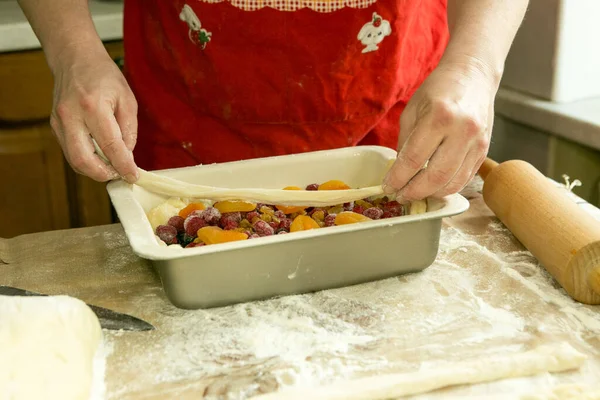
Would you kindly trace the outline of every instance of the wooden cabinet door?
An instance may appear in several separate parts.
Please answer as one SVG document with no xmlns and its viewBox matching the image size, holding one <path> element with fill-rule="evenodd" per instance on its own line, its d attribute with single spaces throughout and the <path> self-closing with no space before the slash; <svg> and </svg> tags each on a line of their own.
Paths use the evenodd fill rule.
<svg viewBox="0 0 600 400">
<path fill-rule="evenodd" d="M 0 129 L 0 179 L 2 183 L 0 191 L 0 237 L 11 237 L 26 233 L 70 228 L 70 216 L 65 173 L 65 165 L 61 149 L 54 138 L 47 123 L 40 123 L 22 128 Z"/>
<path fill-rule="evenodd" d="M 105 184 L 74 173 L 64 158 L 61 149 L 53 136 L 48 122 L 52 104 L 53 79 L 41 50 L 0 54 L 0 178 L 2 182 L 0 189 L 0 237 L 10 237 L 26 233 L 107 224 L 113 222 L 113 215 Z M 123 47 L 121 41 L 105 43 L 109 55 L 117 61 L 123 58 Z"/>
</svg>

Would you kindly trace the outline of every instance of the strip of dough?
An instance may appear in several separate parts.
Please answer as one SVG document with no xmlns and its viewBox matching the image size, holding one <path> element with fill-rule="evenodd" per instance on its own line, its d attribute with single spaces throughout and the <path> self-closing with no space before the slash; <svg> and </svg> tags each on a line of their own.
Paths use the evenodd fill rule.
<svg viewBox="0 0 600 400">
<path fill-rule="evenodd" d="M 87 400 L 97 393 L 95 389 L 104 389 L 93 386 L 98 384 L 94 379 L 94 359 L 100 349 L 102 338 L 102 331 L 97 317 L 86 304 L 79 300 L 68 296 L 48 296 L 38 297 L 0 296 L 0 398 L 6 395 L 13 400 L 55 399 L 66 400 Z"/>
<path fill-rule="evenodd" d="M 210 199 L 218 201 L 229 200 L 245 200 L 270 204 L 304 206 L 316 207 L 340 204 L 383 194 L 383 189 L 381 185 L 357 189 L 340 190 L 306 191 L 294 191 L 278 189 L 245 188 L 235 189 L 222 188 L 189 183 L 139 169 L 139 178 L 135 184 L 149 191 L 160 194 L 175 197 Z"/>
<path fill-rule="evenodd" d="M 561 343 L 557 345 L 542 345 L 533 350 L 518 354 L 507 355 L 489 359 L 481 359 L 449 366 L 442 368 L 409 373 L 391 374 L 338 382 L 327 386 L 308 388 L 287 388 L 277 392 L 256 396 L 251 399 L 262 400 L 382 400 L 428 392 L 450 386 L 465 384 L 472 384 L 509 378 L 530 376 L 546 372 L 559 372 L 578 368 L 583 364 L 587 357 L 573 348 L 567 343 Z"/>
</svg>

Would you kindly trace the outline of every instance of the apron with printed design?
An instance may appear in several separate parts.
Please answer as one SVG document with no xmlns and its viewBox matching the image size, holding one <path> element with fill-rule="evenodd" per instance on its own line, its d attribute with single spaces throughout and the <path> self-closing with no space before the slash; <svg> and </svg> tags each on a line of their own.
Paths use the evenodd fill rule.
<svg viewBox="0 0 600 400">
<path fill-rule="evenodd" d="M 138 101 L 139 138 L 134 153 L 139 166 L 146 169 L 159 169 L 228 161 L 368 144 L 396 147 L 399 131 L 399 117 L 411 95 L 438 63 L 447 43 L 446 0 L 125 0 L 125 73 Z"/>
</svg>

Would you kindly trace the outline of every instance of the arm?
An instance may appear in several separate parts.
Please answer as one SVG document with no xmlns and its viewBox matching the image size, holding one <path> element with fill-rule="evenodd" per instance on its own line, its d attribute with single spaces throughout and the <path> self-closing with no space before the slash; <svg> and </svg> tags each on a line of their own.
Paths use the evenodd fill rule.
<svg viewBox="0 0 600 400">
<path fill-rule="evenodd" d="M 528 0 L 448 0 L 448 21 L 450 32 L 450 40 L 440 63 L 412 97 L 402 115 L 398 158 L 383 182 L 387 193 L 395 193 L 401 202 L 432 197 L 441 197 L 460 191 L 474 176 L 488 152 L 494 115 L 494 99 L 499 86 L 505 60 L 517 30 L 524 16 Z"/>
<path fill-rule="evenodd" d="M 95 29 L 89 10 L 87 0 L 18 0 L 42 46 L 55 81 L 53 109 L 50 120 L 53 131 L 73 169 L 98 181 L 105 181 L 120 176 L 133 183 L 137 178 L 137 168 L 133 160 L 132 151 L 135 145 L 137 130 L 137 103 L 123 76 L 106 51 Z M 113 167 L 105 165 L 94 152 L 92 136 L 110 160 Z"/>
<path fill-rule="evenodd" d="M 448 22 L 451 38 L 443 58 L 442 62 L 457 63 L 462 62 L 487 74 L 494 84 L 498 87 L 504 67 L 504 63 L 517 31 L 523 19 L 529 0 L 448 0 Z"/>
</svg>

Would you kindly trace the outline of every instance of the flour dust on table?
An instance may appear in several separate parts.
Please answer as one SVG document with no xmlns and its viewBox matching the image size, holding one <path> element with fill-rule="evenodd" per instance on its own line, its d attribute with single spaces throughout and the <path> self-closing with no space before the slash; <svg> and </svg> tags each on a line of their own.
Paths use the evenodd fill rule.
<svg viewBox="0 0 600 400">
<path fill-rule="evenodd" d="M 411 399 L 490 398 L 515 399 L 535 393 L 549 392 L 559 385 L 586 385 L 595 389 L 600 375 L 600 332 L 591 321 L 600 321 L 600 307 L 579 305 L 568 298 L 537 262 L 491 214 L 475 189 L 471 196 L 471 214 L 445 220 L 437 260 L 422 272 L 354 286 L 215 309 L 191 311 L 178 309 L 168 303 L 160 292 L 147 292 L 136 297 L 133 308 L 157 310 L 158 318 L 151 320 L 157 329 L 139 340 L 125 340 L 128 334 L 107 333 L 107 340 L 115 345 L 108 364 L 118 366 L 107 372 L 113 385 L 107 390 L 110 399 L 134 399 L 151 387 L 156 399 L 169 397 L 217 399 L 245 399 L 283 389 L 320 386 L 380 375 L 450 370 L 483 359 L 495 363 L 520 357 L 543 346 L 554 349 L 563 342 L 588 357 L 580 369 L 556 374 L 541 373 L 531 377 L 515 377 L 498 381 L 452 387 L 407 397 Z M 565 304 L 589 318 L 586 323 L 574 319 L 572 313 L 566 312 Z M 550 293 L 567 303 L 550 302 L 539 293 Z"/>
</svg>

